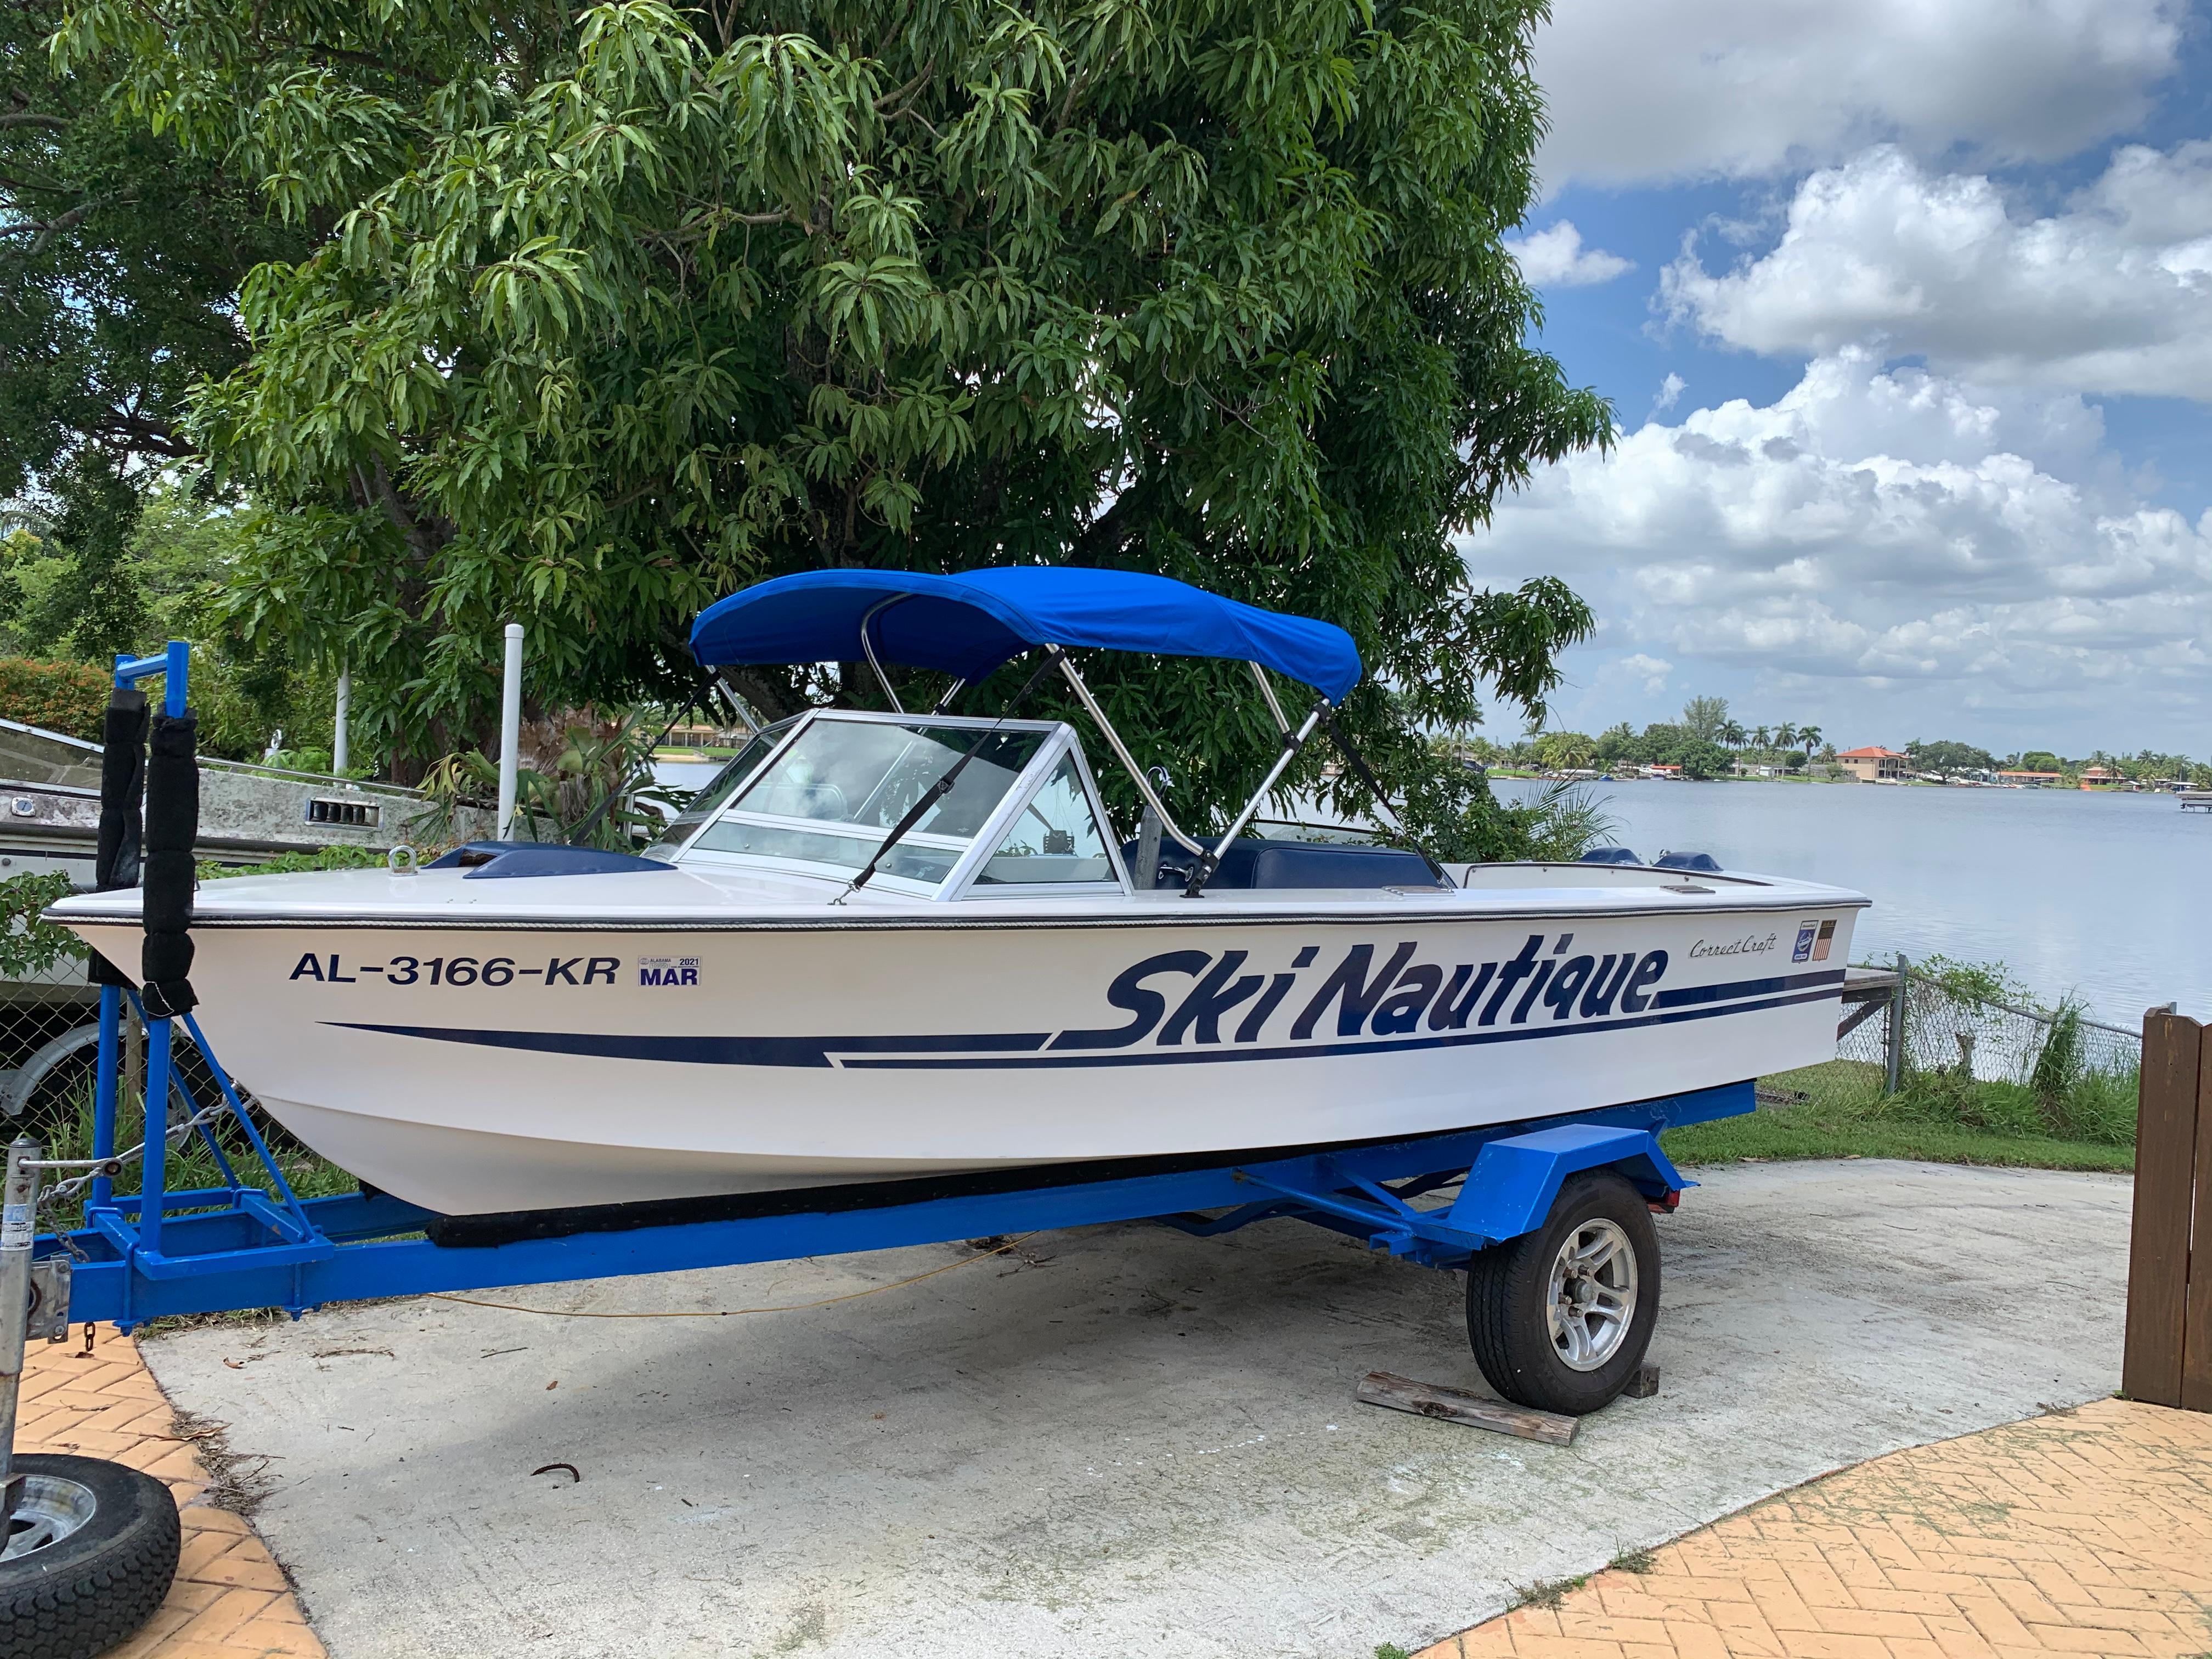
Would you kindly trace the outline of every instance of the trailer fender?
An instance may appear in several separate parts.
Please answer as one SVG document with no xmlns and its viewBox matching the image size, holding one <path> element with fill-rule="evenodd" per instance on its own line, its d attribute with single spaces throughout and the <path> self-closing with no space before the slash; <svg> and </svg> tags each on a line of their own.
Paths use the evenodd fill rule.
<svg viewBox="0 0 2212 1659">
<path fill-rule="evenodd" d="M 46 1042 L 27 1060 L 21 1067 L 11 1073 L 0 1073 L 0 1109 L 11 1118 L 19 1117 L 47 1076 L 76 1056 L 97 1050 L 99 1029 L 96 1024 L 88 1024 L 64 1032 Z"/>
<path fill-rule="evenodd" d="M 1649 1130 L 1571 1122 L 1492 1141 L 1484 1145 L 1459 1194 L 1443 1218 L 1449 1227 L 1498 1243 L 1535 1230 L 1544 1223 L 1564 1182 L 1571 1176 L 1599 1167 L 1617 1167 L 1650 1200 L 1660 1200 L 1696 1184 L 1682 1177 L 1661 1148 L 1656 1135 Z"/>
</svg>

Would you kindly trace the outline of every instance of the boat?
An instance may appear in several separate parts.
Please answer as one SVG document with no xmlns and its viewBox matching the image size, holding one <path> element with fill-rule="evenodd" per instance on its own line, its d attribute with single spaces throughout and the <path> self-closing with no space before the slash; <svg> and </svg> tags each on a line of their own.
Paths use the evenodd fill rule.
<svg viewBox="0 0 2212 1659">
<path fill-rule="evenodd" d="M 1222 1162 L 1264 1150 L 1327 1147 L 1554 1116 L 1727 1084 L 1831 1058 L 1858 893 L 1716 867 L 1712 860 L 1442 866 L 1398 845 L 1302 842 L 1244 833 L 1297 755 L 1327 726 L 1352 769 L 1368 776 L 1332 720 L 1362 669 L 1344 631 L 1137 573 L 1026 567 L 938 576 L 867 570 L 815 571 L 750 586 L 700 615 L 690 643 L 705 667 L 841 660 L 938 671 L 971 691 L 1010 662 L 1029 678 L 1012 702 L 978 712 L 906 711 L 885 677 L 882 712 L 817 707 L 760 731 L 641 856 L 510 842 L 472 842 L 417 867 L 239 878 L 201 888 L 190 920 L 199 1020 L 213 1049 L 286 1130 L 377 1189 L 450 1216 L 693 1200 L 1123 1160 Z M 1186 830 L 1133 757 L 1082 676 L 1077 653 L 1110 649 L 1246 662 L 1282 744 L 1251 800 L 1217 833 Z M 1033 687 L 1056 677 L 1148 807 L 1135 841 L 1115 836 L 1076 726 L 1018 712 Z M 140 893 L 76 895 L 47 912 L 130 973 L 140 958 Z"/>
</svg>

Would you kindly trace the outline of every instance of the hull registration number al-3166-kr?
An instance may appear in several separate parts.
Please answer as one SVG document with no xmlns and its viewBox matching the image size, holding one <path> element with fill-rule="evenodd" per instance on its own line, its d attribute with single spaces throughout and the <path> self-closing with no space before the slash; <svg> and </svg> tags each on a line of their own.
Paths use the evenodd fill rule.
<svg viewBox="0 0 2212 1659">
<path fill-rule="evenodd" d="M 356 963 L 349 969 L 339 954 L 304 953 L 288 978 L 340 984 L 359 982 L 362 975 L 379 976 L 390 985 L 478 986 L 498 988 L 525 981 L 533 985 L 582 987 L 595 984 L 614 985 L 622 965 L 621 958 L 599 957 L 551 957 L 542 965 L 522 966 L 512 957 L 478 957 L 462 955 L 422 958 L 407 955 L 395 956 L 386 963 Z M 684 980 L 646 979 L 645 983 L 696 983 L 696 961 L 687 962 L 692 976 Z M 675 964 L 659 961 L 647 966 L 665 971 Z"/>
</svg>

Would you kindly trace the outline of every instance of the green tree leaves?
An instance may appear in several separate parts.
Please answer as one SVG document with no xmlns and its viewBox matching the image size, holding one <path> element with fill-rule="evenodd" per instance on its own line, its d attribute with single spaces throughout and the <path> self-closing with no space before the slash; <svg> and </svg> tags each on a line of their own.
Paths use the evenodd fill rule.
<svg viewBox="0 0 2212 1659">
<path fill-rule="evenodd" d="M 235 614 L 320 661 L 353 663 L 357 720 L 420 762 L 488 733 L 499 624 L 532 627 L 531 700 L 544 708 L 673 695 L 692 677 L 683 641 L 692 612 L 745 581 L 794 569 L 863 562 L 939 571 L 1032 558 L 1157 570 L 1351 629 L 1378 681 L 1346 710 L 1354 732 L 1394 777 L 1428 764 L 1421 727 L 1471 722 L 1489 689 L 1538 708 L 1589 614 L 1556 582 L 1478 594 L 1453 542 L 1542 461 L 1610 438 L 1610 410 L 1527 342 L 1540 318 L 1499 239 L 1528 207 L 1541 114 L 1528 54 L 1541 0 L 1376 10 L 1304 0 L 778 0 L 744 13 L 622 0 L 580 11 L 453 0 L 341 7 L 316 0 L 179 0 L 156 15 L 121 0 L 87 0 L 63 28 L 63 60 L 113 77 L 119 101 L 209 161 L 225 160 L 309 245 L 244 288 L 252 360 L 200 395 L 192 434 L 258 507 Z M 1093 681 L 1145 754 L 1175 773 L 1177 811 L 1200 821 L 1253 782 L 1273 753 L 1271 726 L 1231 665 L 1101 663 Z M 770 714 L 822 691 L 866 701 L 869 685 L 749 672 L 744 692 Z M 1292 781 L 1319 783 L 1317 752 Z"/>
</svg>

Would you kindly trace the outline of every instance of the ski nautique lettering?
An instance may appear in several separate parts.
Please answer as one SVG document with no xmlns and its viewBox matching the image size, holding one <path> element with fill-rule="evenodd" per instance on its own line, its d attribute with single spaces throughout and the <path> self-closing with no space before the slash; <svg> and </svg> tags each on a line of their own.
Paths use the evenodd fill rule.
<svg viewBox="0 0 2212 1659">
<path fill-rule="evenodd" d="M 1498 978 L 1496 991 L 1480 1015 L 1478 1024 L 1486 1027 L 1495 1024 L 1500 1011 L 1515 987 L 1532 972 L 1537 954 L 1543 942 L 1543 934 L 1529 935 L 1519 953 L 1504 964 Z"/>
<path fill-rule="evenodd" d="M 1340 1036 L 1357 1036 L 1390 984 L 1398 977 L 1419 946 L 1413 941 L 1401 943 L 1383 969 L 1370 981 L 1366 977 L 1376 948 L 1367 943 L 1352 947 L 1292 1026 L 1290 1035 L 1293 1040 L 1307 1040 L 1332 998 L 1340 998 L 1337 1031 Z"/>
<path fill-rule="evenodd" d="M 1221 1042 L 1218 1027 L 1220 1017 L 1255 994 L 1267 981 L 1261 975 L 1247 975 L 1228 983 L 1230 978 L 1249 957 L 1247 951 L 1227 951 L 1185 999 L 1163 1028 L 1157 1041 L 1164 1047 L 1179 1044 L 1195 1022 L 1199 1042 L 1212 1044 Z"/>
<path fill-rule="evenodd" d="M 1641 994 L 1664 974 L 1668 962 L 1668 952 L 1662 950 L 1648 953 L 1638 963 L 1620 996 L 1620 1002 L 1624 1013 L 1642 1013 L 1648 1006 L 1650 999 Z"/>
<path fill-rule="evenodd" d="M 1211 952 L 1188 950 L 1167 952 L 1145 959 L 1120 973 L 1107 990 L 1106 1000 L 1109 1006 L 1131 1012 L 1135 1018 L 1126 1026 L 1103 1030 L 1063 1031 L 1051 1045 L 1054 1049 L 1119 1048 L 1133 1045 L 1152 1031 L 1166 1011 L 1165 996 L 1144 986 L 1144 981 L 1157 975 L 1178 972 L 1195 977 L 1202 974 L 1212 962 Z"/>
<path fill-rule="evenodd" d="M 1118 972 L 1104 990 L 1104 1002 L 1129 1017 L 1121 1025 L 1030 1033 L 989 1031 L 778 1037 L 631 1033 L 620 1037 L 398 1024 L 348 1024 L 349 1029 L 427 1039 L 721 1065 L 915 1066 L 1177 1063 L 1212 1058 L 1272 1059 L 1516 1040 L 1723 1015 L 1834 995 L 1844 977 L 1835 968 L 1661 989 L 1671 965 L 1668 950 L 1571 952 L 1575 935 L 1531 933 L 1505 960 L 1447 964 L 1418 961 L 1419 942 L 1360 943 L 1330 951 L 1306 944 L 1280 969 L 1250 949 L 1170 951 L 1145 957 Z M 292 981 L 349 985 L 374 974 L 390 985 L 620 987 L 621 957 L 553 956 L 541 967 L 518 968 L 512 958 L 393 957 L 387 964 L 346 963 L 342 954 L 307 952 L 291 969 Z M 700 958 L 640 957 L 632 988 L 701 986 Z M 1286 1029 L 1279 1018 L 1286 1006 L 1299 1010 Z"/>
<path fill-rule="evenodd" d="M 1478 970 L 1471 964 L 1460 964 L 1454 969 L 1452 977 L 1430 1010 L 1427 1024 L 1431 1030 L 1464 1030 L 1475 1006 L 1497 971 L 1496 963 L 1484 963 Z M 1472 974 L 1473 982 L 1462 996 L 1460 990 Z"/>
<path fill-rule="evenodd" d="M 1578 1010 L 1583 1019 L 1602 1018 L 1611 1013 L 1614 1001 L 1633 969 L 1637 954 L 1632 951 L 1615 956 L 1610 952 L 1603 957 L 1591 975 Z"/>
</svg>

